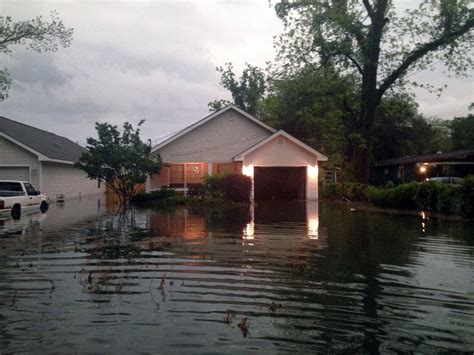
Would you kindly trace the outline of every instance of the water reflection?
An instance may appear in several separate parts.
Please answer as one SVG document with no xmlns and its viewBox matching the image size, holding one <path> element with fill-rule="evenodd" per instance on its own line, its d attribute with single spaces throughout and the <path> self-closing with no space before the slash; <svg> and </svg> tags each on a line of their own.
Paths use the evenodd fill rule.
<svg viewBox="0 0 474 355">
<path fill-rule="evenodd" d="M 2 233 L 0 253 L 0 352 L 128 352 L 220 352 L 402 352 L 471 351 L 474 347 L 473 291 L 474 243 L 472 225 L 430 220 L 424 231 L 420 230 L 420 217 L 412 217 L 353 212 L 334 206 L 303 202 L 281 203 L 259 203 L 246 210 L 201 211 L 178 209 L 173 211 L 135 210 L 123 216 L 108 212 L 102 201 L 92 199 L 51 208 L 42 220 L 25 221 L 19 235 Z M 244 338 L 238 326 L 246 318 L 250 321 L 249 337 Z"/>
</svg>

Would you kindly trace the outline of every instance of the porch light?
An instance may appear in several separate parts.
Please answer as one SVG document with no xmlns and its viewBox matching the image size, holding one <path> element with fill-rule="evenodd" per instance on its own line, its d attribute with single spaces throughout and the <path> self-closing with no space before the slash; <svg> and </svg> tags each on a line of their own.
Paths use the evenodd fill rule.
<svg viewBox="0 0 474 355">
<path fill-rule="evenodd" d="M 313 166 L 308 165 L 307 169 L 308 177 L 312 179 L 313 179 L 317 178 L 318 174 L 318 167 L 317 165 Z"/>
<path fill-rule="evenodd" d="M 421 166 L 419 169 L 419 172 L 423 174 L 426 173 L 427 170 L 425 166 Z"/>
<path fill-rule="evenodd" d="M 252 165 L 247 165 L 249 166 L 244 166 L 242 167 L 242 171 L 243 175 L 245 175 L 251 178 L 253 178 L 254 174 L 254 166 Z"/>
</svg>

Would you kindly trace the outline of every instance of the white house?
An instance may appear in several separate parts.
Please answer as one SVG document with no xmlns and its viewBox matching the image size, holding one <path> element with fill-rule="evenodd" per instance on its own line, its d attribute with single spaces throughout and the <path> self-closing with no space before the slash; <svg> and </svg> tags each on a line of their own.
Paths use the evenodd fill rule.
<svg viewBox="0 0 474 355">
<path fill-rule="evenodd" d="M 233 172 L 242 173 L 252 178 L 253 184 L 252 194 L 255 199 L 266 199 L 281 198 L 314 200 L 318 198 L 318 162 L 327 160 L 327 157 L 282 130 L 277 131 L 234 105 L 230 105 L 206 117 L 155 146 L 152 150 L 152 154 L 160 154 L 165 165 L 159 174 L 155 174 L 147 183 L 147 191 L 154 190 L 166 186 L 185 190 L 194 185 L 201 184 L 204 175 Z"/>
<path fill-rule="evenodd" d="M 76 168 L 74 164 L 86 149 L 68 139 L 57 135 L 4 117 L 0 117 L 0 180 L 16 180 L 29 181 L 38 190 L 46 194 L 53 200 L 61 193 L 66 198 L 75 198 L 83 196 L 102 194 L 105 186 L 98 186 L 98 182 L 88 179 L 84 172 Z"/>
</svg>

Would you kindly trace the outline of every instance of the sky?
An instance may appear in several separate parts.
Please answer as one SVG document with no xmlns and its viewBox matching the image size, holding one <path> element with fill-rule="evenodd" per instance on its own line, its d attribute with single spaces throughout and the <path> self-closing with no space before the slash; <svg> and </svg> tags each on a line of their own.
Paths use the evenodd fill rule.
<svg viewBox="0 0 474 355">
<path fill-rule="evenodd" d="M 274 60 L 273 37 L 281 33 L 284 27 L 267 0 L 161 1 L 20 1 L 0 0 L 0 14 L 12 16 L 14 20 L 23 20 L 42 15 L 48 18 L 51 10 L 56 10 L 66 26 L 74 28 L 73 40 L 70 47 L 53 52 L 38 53 L 26 50 L 23 46 L 12 47 L 14 53 L 10 56 L 2 55 L 2 62 L 9 70 L 13 81 L 8 100 L 0 102 L 0 115 L 64 136 L 85 145 L 86 137 L 95 135 L 94 123 L 98 121 L 120 125 L 127 120 L 135 124 L 142 119 L 146 120 L 142 130 L 142 139 L 155 141 L 199 120 L 209 113 L 207 104 L 214 99 L 230 99 L 229 93 L 219 85 L 220 77 L 215 68 L 231 61 L 239 75 L 246 62 L 265 68 L 266 62 Z M 434 72 L 421 72 L 411 78 L 421 82 L 448 86 L 440 98 L 420 89 L 415 92 L 420 111 L 427 116 L 450 118 L 467 114 L 469 104 L 474 101 L 474 87 L 472 78 L 447 78 L 438 67 Z M 409 4 L 409 0 L 396 0 L 397 5 Z"/>
</svg>

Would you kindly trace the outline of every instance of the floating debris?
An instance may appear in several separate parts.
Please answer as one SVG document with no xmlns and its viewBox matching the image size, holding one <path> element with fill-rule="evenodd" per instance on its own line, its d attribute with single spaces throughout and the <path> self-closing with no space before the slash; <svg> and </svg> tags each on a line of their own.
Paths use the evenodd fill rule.
<svg viewBox="0 0 474 355">
<path fill-rule="evenodd" d="M 272 315 L 276 314 L 277 310 L 281 308 L 282 308 L 282 304 L 281 303 L 279 304 L 274 303 L 276 302 L 272 302 L 269 307 L 268 307 L 270 311 L 272 314 Z"/>
<path fill-rule="evenodd" d="M 229 325 L 230 325 L 236 316 L 236 312 L 234 310 L 230 309 L 229 308 L 226 312 L 226 317 L 225 315 L 224 321 Z"/>
<path fill-rule="evenodd" d="M 238 325 L 238 326 L 241 330 L 244 337 L 250 336 L 249 328 L 250 324 L 250 323 L 247 317 L 243 317 L 241 321 Z"/>
</svg>

